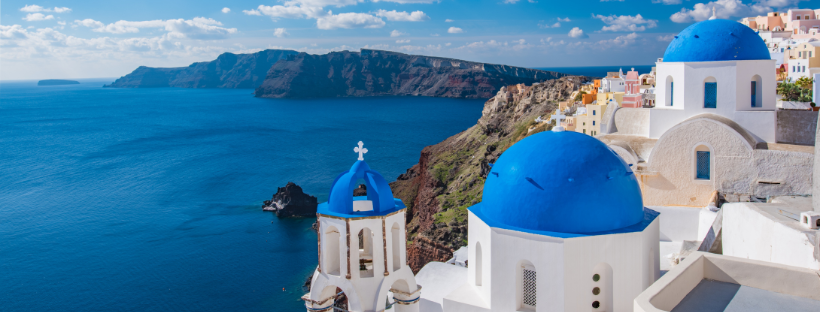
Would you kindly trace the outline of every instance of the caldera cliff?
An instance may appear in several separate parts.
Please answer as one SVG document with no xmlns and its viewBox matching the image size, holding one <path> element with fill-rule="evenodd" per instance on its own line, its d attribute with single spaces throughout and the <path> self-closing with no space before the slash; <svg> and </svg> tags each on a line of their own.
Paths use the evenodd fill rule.
<svg viewBox="0 0 820 312">
<path fill-rule="evenodd" d="M 377 96 L 423 96 L 465 98 L 490 98 L 503 86 L 522 83 L 528 84 L 562 77 L 566 74 L 519 67 L 466 61 L 454 59 L 406 54 L 386 51 L 362 49 L 360 53 L 346 51 L 315 55 L 288 50 L 267 50 L 249 54 L 223 53 L 215 61 L 195 63 L 187 67 L 169 68 L 155 68 L 142 66 L 105 87 L 131 88 L 166 87 L 197 88 L 244 88 L 255 89 L 254 93 L 256 97 L 277 98 L 354 97 Z"/>
<path fill-rule="evenodd" d="M 589 79 L 585 77 L 568 76 L 529 86 L 512 86 L 504 87 L 485 103 L 482 114 L 476 125 L 437 144 L 423 149 L 418 163 L 401 175 L 391 185 L 395 197 L 402 199 L 408 208 L 407 223 L 409 245 L 407 255 L 408 263 L 415 273 L 430 261 L 445 261 L 452 257 L 453 251 L 467 244 L 467 208 L 481 201 L 484 182 L 489 171 L 489 163 L 494 163 L 509 146 L 529 135 L 551 129 L 550 123 L 535 123 L 537 116 L 546 116 L 557 108 L 557 101 L 565 99 Z"/>
<path fill-rule="evenodd" d="M 445 58 L 405 54 L 396 52 L 362 49 L 361 52 L 342 51 L 319 55 L 300 53 L 278 62 L 271 67 L 265 80 L 255 92 L 256 97 L 287 98 L 312 97 L 412 96 L 422 96 L 464 98 L 490 98 L 503 86 L 522 83 L 528 84 L 562 77 L 566 74 L 504 65 L 489 64 Z"/>
</svg>

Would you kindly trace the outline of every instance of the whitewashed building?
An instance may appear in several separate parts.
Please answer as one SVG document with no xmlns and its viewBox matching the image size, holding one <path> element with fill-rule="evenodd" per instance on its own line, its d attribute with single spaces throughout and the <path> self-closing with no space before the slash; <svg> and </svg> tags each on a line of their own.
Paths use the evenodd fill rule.
<svg viewBox="0 0 820 312">
<path fill-rule="evenodd" d="M 493 166 L 484 186 L 482 202 L 469 208 L 467 281 L 449 281 L 461 286 L 443 298 L 442 311 L 631 311 L 633 299 L 659 277 L 659 246 L 658 213 L 643 206 L 639 187 L 633 172 L 611 149 L 595 138 L 575 132 L 553 131 L 531 135 L 507 149 Z"/>
<path fill-rule="evenodd" d="M 342 172 L 336 179 L 331 189 L 328 202 L 320 204 L 317 210 L 319 225 L 318 234 L 319 264 L 313 276 L 310 292 L 302 297 L 308 311 L 332 311 L 337 298 L 344 293 L 347 303 L 347 311 L 384 311 L 390 301 L 395 312 L 418 312 L 421 287 L 416 283 L 414 274 L 406 264 L 406 254 L 405 207 L 401 200 L 394 198 L 388 183 L 379 173 L 369 168 L 363 157 L 367 151 L 361 141 L 354 151 L 359 153 L 359 158 L 348 171 Z M 353 197 L 353 191 L 360 181 L 366 185 L 367 196 Z"/>
<path fill-rule="evenodd" d="M 659 138 L 672 127 L 694 116 L 701 114 L 714 114 L 733 120 L 756 137 L 766 142 L 775 142 L 775 93 L 776 79 L 774 70 L 776 61 L 771 59 L 765 43 L 753 30 L 737 22 L 715 19 L 697 23 L 685 29 L 669 44 L 662 61 L 657 63 L 656 92 L 656 104 L 650 115 L 650 138 Z"/>
</svg>

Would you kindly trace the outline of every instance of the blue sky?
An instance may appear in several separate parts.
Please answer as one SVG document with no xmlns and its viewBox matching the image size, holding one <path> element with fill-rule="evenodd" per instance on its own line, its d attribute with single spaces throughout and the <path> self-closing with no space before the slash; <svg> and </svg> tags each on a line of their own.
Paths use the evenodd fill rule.
<svg viewBox="0 0 820 312">
<path fill-rule="evenodd" d="M 692 23 L 708 18 L 714 6 L 720 18 L 736 20 L 748 16 L 762 15 L 771 10 L 784 11 L 790 8 L 820 8 L 820 1 L 778 0 L 747 1 L 626 0 L 520 1 L 410 0 L 303 0 L 169 1 L 69 1 L 5 0 L 0 3 L 0 80 L 59 78 L 119 77 L 142 65 L 158 67 L 186 66 L 192 62 L 211 60 L 223 52 L 247 53 L 269 48 L 291 49 L 317 54 L 333 51 L 370 48 L 530 67 L 547 67 L 651 64 L 661 56 L 672 36 Z"/>
</svg>

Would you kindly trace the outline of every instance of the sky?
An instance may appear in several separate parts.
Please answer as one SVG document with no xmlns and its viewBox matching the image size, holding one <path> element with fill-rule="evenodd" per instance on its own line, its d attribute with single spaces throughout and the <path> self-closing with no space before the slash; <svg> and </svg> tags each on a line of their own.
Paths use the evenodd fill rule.
<svg viewBox="0 0 820 312">
<path fill-rule="evenodd" d="M 820 8 L 820 0 L 763 0 L 757 1 L 735 0 L 700 1 L 680 0 L 379 0 L 201 0 L 81 1 L 3 0 L 0 4 L 0 80 L 121 77 L 139 66 L 162 67 L 182 67 L 195 62 L 212 60 L 222 53 L 250 53 L 266 49 L 288 49 L 315 54 L 346 50 L 376 49 L 527 67 L 555 67 L 641 65 L 653 64 L 662 54 L 675 34 L 695 22 L 709 19 L 714 6 L 718 17 L 732 20 L 795 8 Z"/>
</svg>

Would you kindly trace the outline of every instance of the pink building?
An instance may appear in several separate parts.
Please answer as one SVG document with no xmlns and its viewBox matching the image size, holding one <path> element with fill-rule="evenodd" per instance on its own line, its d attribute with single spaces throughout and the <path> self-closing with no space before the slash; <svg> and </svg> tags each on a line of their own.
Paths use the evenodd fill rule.
<svg viewBox="0 0 820 312">
<path fill-rule="evenodd" d="M 642 107 L 643 102 L 640 87 L 639 73 L 633 69 L 627 73 L 625 77 L 625 93 L 623 97 L 623 102 L 620 107 L 634 108 L 638 108 Z"/>
</svg>

